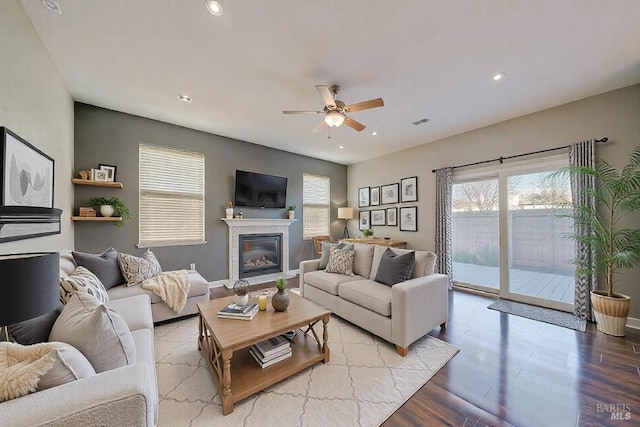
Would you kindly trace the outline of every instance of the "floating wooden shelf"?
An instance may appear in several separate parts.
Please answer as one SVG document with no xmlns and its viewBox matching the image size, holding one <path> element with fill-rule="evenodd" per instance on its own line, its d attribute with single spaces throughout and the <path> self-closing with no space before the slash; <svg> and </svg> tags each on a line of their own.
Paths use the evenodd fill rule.
<svg viewBox="0 0 640 427">
<path fill-rule="evenodd" d="M 72 178 L 72 183 L 75 184 L 84 185 L 97 186 L 115 188 L 123 188 L 123 184 L 120 182 L 103 181 L 85 180 L 76 178 Z"/>
<path fill-rule="evenodd" d="M 123 219 L 120 217 L 90 217 L 72 216 L 71 219 L 73 221 L 87 221 L 108 222 L 115 222 L 120 221 Z"/>
</svg>

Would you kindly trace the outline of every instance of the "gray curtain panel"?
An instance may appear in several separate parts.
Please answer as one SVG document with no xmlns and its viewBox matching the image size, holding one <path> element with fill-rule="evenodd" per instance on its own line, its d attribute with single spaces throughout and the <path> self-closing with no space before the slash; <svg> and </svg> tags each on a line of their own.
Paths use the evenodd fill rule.
<svg viewBox="0 0 640 427">
<path fill-rule="evenodd" d="M 581 266 L 583 271 L 585 266 L 593 272 L 587 273 L 580 271 L 576 271 L 575 286 L 574 315 L 589 321 L 594 321 L 590 298 L 590 291 L 596 289 L 597 285 L 596 264 L 596 251 L 592 245 L 575 240 L 575 258 L 578 266 Z M 595 200 L 590 191 L 595 189 L 595 179 L 591 176 L 573 174 L 571 178 L 572 194 L 573 203 L 587 205 L 595 207 Z M 591 140 L 577 143 L 570 146 L 569 154 L 571 166 L 595 167 L 595 142 Z M 584 221 L 575 220 L 574 231 L 576 235 L 587 235 L 593 232 L 592 228 L 587 226 Z M 574 215 L 583 215 L 585 214 L 576 210 Z"/>
<path fill-rule="evenodd" d="M 435 248 L 437 255 L 437 271 L 442 274 L 447 274 L 449 281 L 449 289 L 452 289 L 452 242 L 451 235 L 452 231 L 451 227 L 452 207 L 452 169 L 450 168 L 436 170 L 436 211 Z"/>
</svg>

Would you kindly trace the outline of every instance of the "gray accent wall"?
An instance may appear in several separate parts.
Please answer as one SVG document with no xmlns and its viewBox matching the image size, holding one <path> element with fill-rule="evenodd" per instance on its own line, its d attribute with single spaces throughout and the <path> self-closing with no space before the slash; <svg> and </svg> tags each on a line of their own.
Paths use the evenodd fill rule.
<svg viewBox="0 0 640 427">
<path fill-rule="evenodd" d="M 0 125 L 8 128 L 55 160 L 54 185 L 54 207 L 62 209 L 61 226 L 61 234 L 47 236 L 4 243 L 0 243 L 1 254 L 72 249 L 74 241 L 73 227 L 69 218 L 73 203 L 73 189 L 70 181 L 73 165 L 73 101 L 55 66 L 22 6 L 18 0 L 1 0 L 0 5 L 0 55 L 2 62 L 0 69 Z"/>
<path fill-rule="evenodd" d="M 348 204 L 357 208 L 357 192 L 359 187 L 382 185 L 398 181 L 403 177 L 418 176 L 419 202 L 400 206 L 418 205 L 418 233 L 402 232 L 396 227 L 374 227 L 375 235 L 408 241 L 408 248 L 433 250 L 435 237 L 435 175 L 431 171 L 435 169 L 562 146 L 583 140 L 608 136 L 610 143 L 596 147 L 597 157 L 605 160 L 618 168 L 626 164 L 630 152 L 640 144 L 640 85 L 634 85 L 567 104 L 410 149 L 349 166 L 348 171 Z M 631 317 L 640 318 L 640 269 L 623 272 L 618 279 L 617 291 L 632 296 Z M 640 214 L 626 218 L 627 225 L 640 228 Z M 360 236 L 356 221 L 351 221 L 350 230 L 352 236 Z M 501 167 L 496 161 L 495 168 Z"/>
<path fill-rule="evenodd" d="M 132 254 L 140 254 L 145 250 L 137 248 L 138 236 L 138 144 L 143 143 L 176 148 L 205 154 L 205 238 L 207 243 L 203 245 L 173 246 L 152 248 L 164 269 L 184 269 L 194 262 L 198 271 L 209 281 L 228 279 L 228 227 L 222 219 L 225 214 L 225 202 L 234 198 L 235 169 L 288 177 L 287 205 L 297 205 L 296 222 L 290 227 L 290 269 L 297 269 L 300 261 L 313 258 L 312 242 L 302 238 L 302 207 L 303 173 L 329 176 L 331 180 L 331 234 L 339 238 L 342 233 L 342 221 L 337 219 L 337 207 L 346 203 L 347 170 L 345 166 L 153 120 L 80 103 L 75 103 L 75 173 L 81 170 L 98 167 L 99 163 L 117 166 L 116 179 L 124 184 L 124 189 L 113 189 L 78 185 L 75 189 L 75 213 L 80 206 L 87 206 L 89 198 L 100 195 L 107 197 L 117 196 L 122 199 L 135 217 L 120 228 L 108 223 L 74 222 L 76 250 L 98 253 L 112 246 L 119 251 Z M 286 218 L 286 210 L 243 208 L 244 218 Z"/>
</svg>

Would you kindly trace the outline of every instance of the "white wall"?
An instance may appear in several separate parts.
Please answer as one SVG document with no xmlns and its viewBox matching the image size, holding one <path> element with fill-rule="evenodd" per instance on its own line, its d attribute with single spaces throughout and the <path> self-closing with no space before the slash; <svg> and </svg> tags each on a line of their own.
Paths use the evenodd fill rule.
<svg viewBox="0 0 640 427">
<path fill-rule="evenodd" d="M 375 186 L 398 182 L 403 177 L 418 176 L 419 201 L 415 204 L 406 204 L 398 206 L 418 206 L 418 233 L 400 232 L 397 227 L 374 227 L 375 235 L 408 241 L 408 248 L 433 250 L 435 237 L 435 175 L 430 171 L 440 168 L 571 144 L 578 141 L 608 136 L 610 143 L 597 148 L 597 156 L 617 167 L 625 165 L 630 152 L 640 144 L 640 85 L 635 85 L 511 120 L 386 156 L 349 166 L 348 171 L 348 205 L 357 207 L 357 188 L 367 186 Z M 619 279 L 618 291 L 633 296 L 630 317 L 640 318 L 640 274 L 638 270 L 623 273 Z M 350 232 L 352 236 L 361 236 L 356 219 L 350 222 Z M 629 225 L 640 227 L 640 214 L 628 220 Z"/>
<path fill-rule="evenodd" d="M 70 181 L 73 165 L 74 122 L 73 101 L 48 53 L 18 0 L 1 0 L 0 5 L 0 55 L 2 62 L 0 69 L 0 126 L 5 126 L 44 152 L 55 160 L 55 179 L 54 207 L 64 210 L 61 219 L 62 234 L 4 243 L 0 243 L 0 254 L 12 253 L 43 251 L 53 251 L 65 248 L 73 248 L 73 227 L 69 217 L 72 211 L 73 201 L 73 191 Z"/>
</svg>

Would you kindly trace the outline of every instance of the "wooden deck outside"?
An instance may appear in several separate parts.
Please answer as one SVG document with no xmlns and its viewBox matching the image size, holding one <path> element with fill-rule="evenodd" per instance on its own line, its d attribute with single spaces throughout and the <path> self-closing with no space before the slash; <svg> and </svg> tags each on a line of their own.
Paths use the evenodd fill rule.
<svg viewBox="0 0 640 427">
<path fill-rule="evenodd" d="M 511 269 L 510 282 L 510 292 L 573 304 L 574 300 L 574 276 L 536 272 L 524 270 Z M 465 263 L 453 262 L 453 277 L 454 281 L 458 281 L 486 286 L 498 290 L 499 288 L 499 268 Z"/>
</svg>

